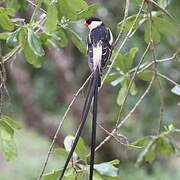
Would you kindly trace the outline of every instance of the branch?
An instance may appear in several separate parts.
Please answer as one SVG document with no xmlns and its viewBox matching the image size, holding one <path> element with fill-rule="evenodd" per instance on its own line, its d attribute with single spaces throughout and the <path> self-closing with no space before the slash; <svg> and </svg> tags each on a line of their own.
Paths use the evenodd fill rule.
<svg viewBox="0 0 180 180">
<path fill-rule="evenodd" d="M 155 78 L 155 74 L 154 74 L 146 90 L 145 91 L 134 106 L 131 110 L 119 124 L 116 128 L 113 129 L 109 135 L 110 136 L 108 136 L 96 147 L 96 151 L 101 147 L 114 135 L 115 135 L 116 131 L 128 120 L 137 108 L 144 98 L 148 93 L 150 90 Z"/>
</svg>

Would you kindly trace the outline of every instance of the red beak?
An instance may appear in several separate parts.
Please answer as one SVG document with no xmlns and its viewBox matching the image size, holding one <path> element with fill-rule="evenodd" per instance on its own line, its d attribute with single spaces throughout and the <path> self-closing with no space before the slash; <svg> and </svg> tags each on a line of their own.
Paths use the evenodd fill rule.
<svg viewBox="0 0 180 180">
<path fill-rule="evenodd" d="M 87 28 L 88 26 L 88 25 L 86 21 L 84 21 L 84 24 Z"/>
</svg>

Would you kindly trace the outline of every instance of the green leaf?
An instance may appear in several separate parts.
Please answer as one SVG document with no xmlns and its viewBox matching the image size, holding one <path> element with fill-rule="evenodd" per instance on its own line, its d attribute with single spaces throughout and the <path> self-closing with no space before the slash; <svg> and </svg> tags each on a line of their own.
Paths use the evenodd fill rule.
<svg viewBox="0 0 180 180">
<path fill-rule="evenodd" d="M 141 72 L 139 72 L 137 73 L 137 77 L 145 81 L 150 81 L 152 79 L 153 73 L 151 70 L 145 70 Z"/>
<path fill-rule="evenodd" d="M 31 64 L 35 67 L 38 68 L 42 66 L 43 61 L 42 57 L 36 55 L 32 50 L 29 45 L 27 38 L 27 28 L 21 28 L 19 35 L 19 41 L 23 50 L 23 53 L 25 57 L 27 62 Z"/>
<path fill-rule="evenodd" d="M 83 0 L 72 0 L 74 1 L 70 0 L 66 0 L 69 6 L 71 6 L 76 12 L 80 12 L 86 10 L 88 10 L 88 4 Z"/>
<path fill-rule="evenodd" d="M 118 94 L 117 99 L 117 103 L 120 107 L 123 103 L 126 95 L 127 89 L 127 82 L 126 79 L 123 83 L 121 88 Z"/>
<path fill-rule="evenodd" d="M 1 122 L 1 120 L 5 122 L 10 126 L 15 129 L 21 129 L 21 126 L 17 121 L 10 117 L 5 115 L 2 115 L 0 119 Z"/>
<path fill-rule="evenodd" d="M 122 54 L 117 52 L 114 50 L 113 50 L 112 54 L 112 58 L 113 60 L 116 55 L 117 55 L 115 66 L 116 67 L 120 69 L 121 71 L 125 72 L 125 68 L 124 61 L 125 60 L 123 55 Z"/>
<path fill-rule="evenodd" d="M 110 163 L 113 165 L 117 165 L 121 162 L 117 159 L 114 159 L 114 160 L 107 162 Z"/>
<path fill-rule="evenodd" d="M 14 134 L 14 129 L 8 124 L 6 123 L 8 122 L 3 121 L 5 120 L 0 119 L 0 127 L 10 134 L 12 137 Z"/>
<path fill-rule="evenodd" d="M 135 56 L 138 51 L 138 48 L 131 48 L 130 52 L 126 54 L 125 55 L 125 60 L 126 72 L 127 72 L 131 69 L 133 61 L 133 60 Z"/>
<path fill-rule="evenodd" d="M 87 162 L 87 157 L 86 159 L 87 153 L 87 148 L 83 139 L 83 138 L 80 137 L 80 138 L 77 144 L 75 151 L 82 161 L 83 160 L 85 162 Z"/>
<path fill-rule="evenodd" d="M 21 29 L 17 29 L 17 30 L 9 34 L 9 37 L 8 37 L 6 42 L 9 48 L 15 48 L 16 47 L 18 43 L 18 39 L 19 31 Z"/>
<path fill-rule="evenodd" d="M 5 11 L 8 16 L 14 16 L 16 12 L 13 8 L 6 8 Z"/>
<path fill-rule="evenodd" d="M 51 172 L 43 175 L 43 180 L 56 180 L 59 176 L 62 170 L 55 170 Z"/>
<path fill-rule="evenodd" d="M 71 20 L 76 20 L 77 16 L 78 12 L 79 14 L 80 12 L 88 9 L 88 7 L 87 3 L 83 0 L 63 0 L 59 1 L 59 9 L 61 14 Z"/>
<path fill-rule="evenodd" d="M 145 31 L 144 38 L 146 43 L 149 44 L 150 40 L 151 40 L 150 33 L 151 30 L 150 25 L 150 21 L 149 18 L 146 22 L 145 27 Z M 153 22 L 152 27 L 152 39 L 155 44 L 158 44 L 160 41 L 160 34 L 158 30 L 154 24 Z"/>
<path fill-rule="evenodd" d="M 1 33 L 0 34 L 0 40 L 5 40 L 9 37 L 10 33 L 8 32 L 3 32 Z"/>
<path fill-rule="evenodd" d="M 9 160 L 13 160 L 17 155 L 17 150 L 13 137 L 6 131 L 1 129 L 0 134 L 2 149 L 2 150 L 4 154 L 6 159 Z"/>
<path fill-rule="evenodd" d="M 14 29 L 14 25 L 11 21 L 7 14 L 5 12 L 4 8 L 0 7 L 0 28 L 1 26 L 4 30 L 11 31 Z"/>
<path fill-rule="evenodd" d="M 119 73 L 114 72 L 112 73 L 111 73 L 107 76 L 106 81 L 109 82 L 116 80 L 119 76 Z"/>
<path fill-rule="evenodd" d="M 134 96 L 135 95 L 136 95 L 138 91 L 137 90 L 135 82 L 132 82 L 132 84 L 130 90 L 130 94 Z"/>
<path fill-rule="evenodd" d="M 171 155 L 174 151 L 174 149 L 171 142 L 167 139 L 165 138 L 158 138 L 156 141 L 156 151 L 159 152 L 160 155 L 167 156 Z"/>
<path fill-rule="evenodd" d="M 61 47 L 63 48 L 67 46 L 68 44 L 68 40 L 66 35 L 63 29 L 61 28 L 59 28 L 57 32 L 58 33 L 56 33 L 59 38 L 58 41 Z"/>
<path fill-rule="evenodd" d="M 58 15 L 57 8 L 55 3 L 50 3 L 48 7 L 47 14 L 47 18 L 45 24 L 45 31 L 48 32 L 52 32 L 56 30 L 58 21 Z"/>
<path fill-rule="evenodd" d="M 180 86 L 177 85 L 171 89 L 171 92 L 179 96 L 180 96 Z"/>
<path fill-rule="evenodd" d="M 146 143 L 148 139 L 148 137 L 143 137 L 139 139 L 131 143 L 130 142 L 130 147 L 132 147 L 135 146 L 133 147 L 138 147 L 142 148 Z M 131 146 L 131 145 L 132 145 L 133 146 Z"/>
<path fill-rule="evenodd" d="M 158 31 L 162 34 L 169 36 L 170 35 L 176 36 L 180 34 L 180 29 L 176 26 L 177 25 L 168 20 L 164 18 L 156 17 L 153 18 L 154 25 Z"/>
<path fill-rule="evenodd" d="M 122 71 L 125 73 L 129 71 L 130 70 L 132 66 L 133 60 L 135 56 L 138 51 L 138 48 L 132 48 L 129 52 L 123 55 L 120 53 L 119 52 L 117 58 L 116 62 L 116 66 Z M 117 52 L 113 51 L 112 58 L 115 57 L 115 56 Z"/>
<path fill-rule="evenodd" d="M 145 148 L 140 154 L 138 157 L 137 161 L 136 162 L 136 166 L 138 166 L 142 163 L 145 158 L 147 153 L 148 153 L 148 151 L 152 150 L 153 145 L 154 147 L 154 141 L 155 141 L 153 138 L 151 139 L 150 140 Z"/>
<path fill-rule="evenodd" d="M 146 154 L 145 157 L 145 161 L 150 162 L 150 163 L 154 161 L 155 157 L 156 156 L 154 151 L 150 149 Z"/>
<path fill-rule="evenodd" d="M 63 148 L 56 148 L 55 150 L 55 154 L 58 154 L 56 155 L 60 156 L 64 158 L 67 158 L 68 154 L 68 152 Z"/>
<path fill-rule="evenodd" d="M 110 163 L 109 162 L 105 162 L 105 163 L 96 164 L 94 165 L 94 169 L 102 175 L 114 177 L 117 177 L 118 175 L 118 168 L 117 168 Z"/>
<path fill-rule="evenodd" d="M 31 48 L 35 55 L 40 56 L 44 56 L 45 54 L 45 53 L 38 38 L 32 29 L 28 28 L 28 39 L 29 47 Z"/>
<path fill-rule="evenodd" d="M 73 43 L 78 49 L 81 53 L 86 54 L 86 48 L 85 44 L 82 40 L 78 35 L 78 34 L 73 31 L 69 29 L 68 28 L 68 33 Z"/>
<path fill-rule="evenodd" d="M 77 14 L 77 16 L 76 20 L 84 19 L 93 15 L 94 15 L 98 8 L 98 4 L 91 4 L 90 7 L 89 5 L 87 10 L 84 10 Z"/>
</svg>

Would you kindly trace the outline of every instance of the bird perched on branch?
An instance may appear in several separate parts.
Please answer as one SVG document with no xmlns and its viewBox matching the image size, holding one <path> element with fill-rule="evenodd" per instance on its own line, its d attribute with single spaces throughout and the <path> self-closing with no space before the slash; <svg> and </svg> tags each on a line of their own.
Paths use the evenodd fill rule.
<svg viewBox="0 0 180 180">
<path fill-rule="evenodd" d="M 96 137 L 96 131 L 97 111 L 98 89 L 101 85 L 101 79 L 102 71 L 106 66 L 107 62 L 110 58 L 112 49 L 113 37 L 110 29 L 106 27 L 104 23 L 98 18 L 94 17 L 89 17 L 91 18 L 86 19 L 84 23 L 85 26 L 89 28 L 89 34 L 87 40 L 87 48 L 88 62 L 90 69 L 92 73 L 92 76 L 90 81 L 88 90 L 84 105 L 82 114 L 81 118 L 81 122 L 75 136 L 74 142 L 70 151 L 67 159 L 59 179 L 62 180 L 63 177 L 66 169 L 70 160 L 72 156 L 82 131 L 87 118 L 88 113 L 90 109 L 91 103 L 93 100 L 93 110 L 92 115 L 93 113 L 92 124 L 91 146 L 90 168 L 89 179 L 89 180 L 93 180 L 93 171 L 95 155 Z"/>
</svg>

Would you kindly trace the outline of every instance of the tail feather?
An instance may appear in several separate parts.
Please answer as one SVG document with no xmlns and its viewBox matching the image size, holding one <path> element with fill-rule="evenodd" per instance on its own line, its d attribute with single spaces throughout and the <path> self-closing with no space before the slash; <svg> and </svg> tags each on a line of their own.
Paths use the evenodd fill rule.
<svg viewBox="0 0 180 180">
<path fill-rule="evenodd" d="M 100 77 L 99 73 L 99 69 L 97 68 L 94 75 L 94 81 L 96 82 L 94 92 L 93 107 L 93 113 L 92 128 L 91 144 L 91 151 L 90 166 L 90 171 L 89 180 L 93 180 L 93 174 L 94 164 L 95 154 L 96 138 L 96 130 L 97 114 L 97 105 L 98 95 L 99 77 Z"/>
<path fill-rule="evenodd" d="M 72 156 L 77 144 L 82 131 L 87 118 L 88 113 L 90 108 L 91 102 L 94 95 L 94 91 L 97 83 L 94 78 L 94 75 L 93 78 L 91 80 L 90 84 L 86 98 L 81 118 L 81 122 L 78 129 L 76 134 L 75 137 L 74 142 L 72 146 L 71 151 L 70 151 L 64 166 L 61 174 L 59 180 L 62 180 L 63 177 L 70 160 Z"/>
</svg>

